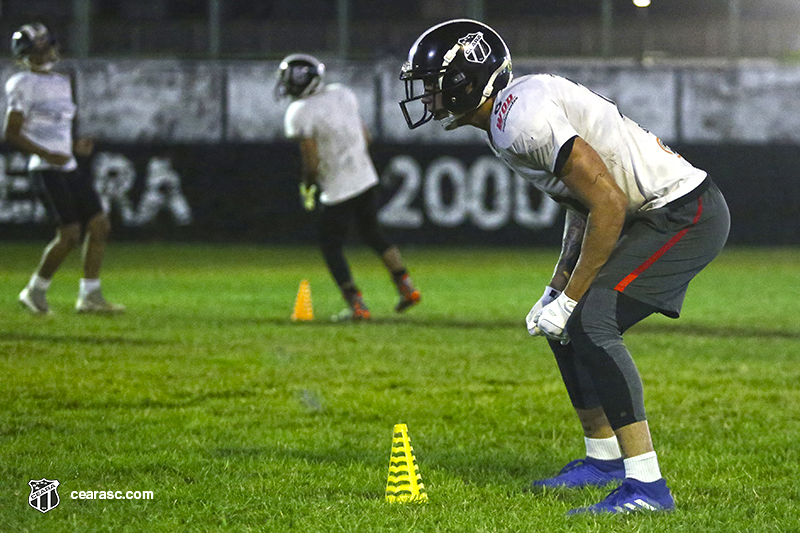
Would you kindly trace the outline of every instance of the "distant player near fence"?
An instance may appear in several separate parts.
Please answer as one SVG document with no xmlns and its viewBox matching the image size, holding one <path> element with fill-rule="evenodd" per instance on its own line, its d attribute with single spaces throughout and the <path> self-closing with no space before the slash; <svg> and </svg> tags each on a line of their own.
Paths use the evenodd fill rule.
<svg viewBox="0 0 800 533">
<path fill-rule="evenodd" d="M 11 42 L 12 55 L 25 67 L 25 71 L 14 74 L 6 83 L 7 109 L 4 129 L 6 142 L 30 156 L 28 169 L 37 186 L 44 187 L 44 199 L 58 221 L 56 237 L 49 243 L 35 272 L 19 296 L 19 302 L 32 313 L 42 315 L 50 313 L 46 294 L 55 273 L 72 250 L 83 240 L 83 273 L 75 306 L 76 311 L 83 313 L 117 313 L 125 311 L 123 306 L 106 301 L 102 294 L 99 275 L 110 230 L 110 224 L 88 174 L 79 167 L 75 155 L 89 156 L 93 149 L 93 142 L 87 138 L 79 139 L 73 144 L 73 121 L 76 111 L 70 79 L 51 70 L 58 60 L 57 44 L 47 28 L 40 22 L 23 26 L 13 34 Z"/>
<path fill-rule="evenodd" d="M 378 226 L 378 177 L 367 149 L 369 135 L 361 120 L 356 95 L 344 85 L 324 83 L 324 65 L 314 57 L 306 54 L 291 54 L 280 63 L 276 88 L 277 99 L 289 96 L 292 100 L 285 113 L 285 134 L 299 143 L 302 161 L 300 190 L 305 210 L 315 209 L 317 186 L 321 191 L 320 198 L 319 235 L 321 248 L 328 268 L 348 305 L 335 319 L 342 320 L 366 320 L 372 316 L 355 281 L 343 252 L 343 245 L 351 224 L 355 223 L 360 238 L 380 256 L 400 295 L 394 311 L 401 312 L 420 302 L 420 291 L 414 286 L 397 247 L 388 240 Z"/>
</svg>

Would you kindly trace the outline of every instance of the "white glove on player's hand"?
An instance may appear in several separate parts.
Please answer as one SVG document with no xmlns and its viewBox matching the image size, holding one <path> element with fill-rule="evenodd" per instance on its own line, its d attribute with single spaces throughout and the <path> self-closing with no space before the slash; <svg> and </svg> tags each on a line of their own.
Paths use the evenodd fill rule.
<svg viewBox="0 0 800 533">
<path fill-rule="evenodd" d="M 552 340 L 557 340 L 562 341 L 562 344 L 569 342 L 569 338 L 565 330 L 566 324 L 575 308 L 577 302 L 568 297 L 565 293 L 562 293 L 552 302 L 544 307 L 536 325 L 543 335 Z"/>
<path fill-rule="evenodd" d="M 530 335 L 538 336 L 544 334 L 535 326 L 541 314 L 543 308 L 557 298 L 562 292 L 549 286 L 547 286 L 541 298 L 535 303 L 526 318 L 526 325 Z"/>
<path fill-rule="evenodd" d="M 303 206 L 306 211 L 313 211 L 315 207 L 315 195 L 318 187 L 314 184 L 308 186 L 304 183 L 300 183 L 300 191 L 303 203 Z"/>
</svg>

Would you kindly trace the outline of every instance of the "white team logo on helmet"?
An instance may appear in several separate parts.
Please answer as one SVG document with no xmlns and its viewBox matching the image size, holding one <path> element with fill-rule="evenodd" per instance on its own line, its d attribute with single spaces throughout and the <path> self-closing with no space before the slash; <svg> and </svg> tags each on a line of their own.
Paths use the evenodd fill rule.
<svg viewBox="0 0 800 533">
<path fill-rule="evenodd" d="M 465 58 L 469 61 L 475 63 L 481 63 L 485 62 L 491 52 L 491 48 L 484 38 L 483 32 L 470 33 L 458 40 L 458 44 L 463 46 Z"/>
</svg>

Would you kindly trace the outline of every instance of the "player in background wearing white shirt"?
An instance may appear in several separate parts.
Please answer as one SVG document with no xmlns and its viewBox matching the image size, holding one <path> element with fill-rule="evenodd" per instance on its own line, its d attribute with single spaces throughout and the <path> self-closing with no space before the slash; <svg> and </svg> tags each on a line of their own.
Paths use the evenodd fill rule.
<svg viewBox="0 0 800 533">
<path fill-rule="evenodd" d="M 333 318 L 340 320 L 364 320 L 370 318 L 370 312 L 354 280 L 343 252 L 343 246 L 350 224 L 354 222 L 362 240 L 380 256 L 398 291 L 400 298 L 394 310 L 402 312 L 420 301 L 420 292 L 413 284 L 397 247 L 388 241 L 379 228 L 377 219 L 378 203 L 378 176 L 367 150 L 369 135 L 360 118 L 356 96 L 350 89 L 340 84 L 324 84 L 324 65 L 312 56 L 305 54 L 291 54 L 280 63 L 275 91 L 278 100 L 288 95 L 293 100 L 285 111 L 285 136 L 299 142 L 301 157 L 301 192 L 304 208 L 309 211 L 315 208 L 317 186 L 321 191 L 319 197 L 321 208 L 319 223 L 320 244 L 326 263 L 349 307 Z"/>
<path fill-rule="evenodd" d="M 629 327 L 656 312 L 677 319 L 690 280 L 718 254 L 727 239 L 730 221 L 726 200 L 707 176 L 660 142 L 658 138 L 621 114 L 614 103 L 567 79 L 549 75 L 530 75 L 512 81 L 511 56 L 502 38 L 487 25 L 463 19 L 444 22 L 424 32 L 413 45 L 399 77 L 406 82 L 407 98 L 400 105 L 410 129 L 436 118 L 449 130 L 467 124 L 487 131 L 490 147 L 508 166 L 568 208 L 560 256 L 549 285 L 526 319 L 530 335 L 547 337 L 571 400 L 584 430 L 586 457 L 570 462 L 557 476 L 533 482 L 533 487 L 579 487 L 621 483 L 602 502 L 570 512 L 617 513 L 674 509 L 674 500 L 660 472 L 645 413 L 641 379 L 621 336 Z M 415 103 L 425 106 L 417 121 L 409 110 Z"/>
<path fill-rule="evenodd" d="M 76 111 L 69 77 L 50 71 L 58 59 L 56 43 L 47 28 L 41 23 L 25 24 L 13 34 L 11 42 L 12 55 L 27 69 L 12 76 L 6 83 L 7 108 L 4 131 L 6 142 L 30 156 L 28 169 L 34 179 L 42 182 L 46 192 L 46 203 L 58 217 L 57 235 L 46 248 L 36 271 L 19 296 L 20 303 L 32 313 L 42 315 L 51 313 L 45 296 L 52 278 L 68 254 L 80 243 L 83 231 L 83 274 L 75 307 L 79 313 L 118 313 L 124 311 L 124 306 L 107 302 L 102 295 L 99 276 L 111 226 L 88 175 L 80 171 L 74 154 L 88 157 L 93 149 L 93 142 L 87 138 L 77 140 L 73 146 L 72 127 Z"/>
</svg>

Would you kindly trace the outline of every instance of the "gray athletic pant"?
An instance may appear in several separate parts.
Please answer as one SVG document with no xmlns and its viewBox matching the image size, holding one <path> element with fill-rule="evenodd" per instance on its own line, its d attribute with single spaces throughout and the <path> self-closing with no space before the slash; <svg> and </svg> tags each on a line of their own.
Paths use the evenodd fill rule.
<svg viewBox="0 0 800 533">
<path fill-rule="evenodd" d="M 573 406 L 580 409 L 592 409 L 602 407 L 613 429 L 646 419 L 641 379 L 631 356 L 623 342 L 622 335 L 628 328 L 657 311 L 673 318 L 678 317 L 689 282 L 720 252 L 727 238 L 730 224 L 729 212 L 723 196 L 714 184 L 707 181 L 696 190 L 664 207 L 635 216 L 626 227 L 615 249 L 588 291 L 580 301 L 567 324 L 567 329 L 571 342 L 563 346 L 557 342 L 550 342 Z"/>
</svg>

